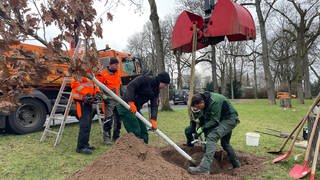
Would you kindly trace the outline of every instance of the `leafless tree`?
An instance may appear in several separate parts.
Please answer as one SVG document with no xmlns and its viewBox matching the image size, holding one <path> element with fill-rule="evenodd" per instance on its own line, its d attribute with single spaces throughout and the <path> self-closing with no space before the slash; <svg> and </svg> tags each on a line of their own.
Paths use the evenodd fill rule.
<svg viewBox="0 0 320 180">
<path fill-rule="evenodd" d="M 159 22 L 159 17 L 157 12 L 157 8 L 155 0 L 148 0 L 150 7 L 150 12 L 151 12 L 150 16 L 150 20 L 152 24 L 153 30 L 153 35 L 155 43 L 156 51 L 156 58 L 159 62 L 160 63 L 159 70 L 161 71 L 165 71 L 165 63 L 163 45 L 163 40 L 161 37 L 161 30 Z M 167 88 L 165 88 L 161 93 L 162 110 L 172 110 L 169 103 L 169 89 Z"/>
<path fill-rule="evenodd" d="M 308 53 L 310 49 L 320 34 L 320 15 L 319 10 L 320 6 L 320 2 L 316 0 L 303 1 L 289 0 L 285 3 L 279 4 L 280 8 L 269 4 L 273 9 L 284 17 L 292 28 L 283 29 L 287 31 L 295 40 L 296 55 L 294 61 L 294 86 L 297 90 L 298 99 L 299 103 L 304 103 L 304 93 L 306 98 L 311 98 L 311 90 L 309 72 L 309 66 Z M 302 82 L 304 79 L 304 92 Z M 287 15 L 291 13 L 291 16 Z M 290 10 L 290 12 L 287 11 Z"/>
<path fill-rule="evenodd" d="M 270 64 L 269 55 L 268 43 L 266 29 L 266 22 L 270 13 L 272 8 L 268 8 L 265 13 L 263 13 L 261 0 L 255 0 L 255 5 L 256 11 L 258 18 L 260 33 L 262 44 L 262 54 L 263 66 L 265 77 L 268 98 L 271 104 L 276 104 L 275 97 L 275 91 L 274 84 L 272 76 L 269 65 Z M 271 1 L 271 5 L 275 3 L 275 0 Z"/>
</svg>

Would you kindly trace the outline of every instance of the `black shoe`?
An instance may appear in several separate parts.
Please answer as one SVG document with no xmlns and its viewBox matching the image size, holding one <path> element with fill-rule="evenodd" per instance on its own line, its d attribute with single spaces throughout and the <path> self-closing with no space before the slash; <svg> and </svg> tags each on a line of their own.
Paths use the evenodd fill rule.
<svg viewBox="0 0 320 180">
<path fill-rule="evenodd" d="M 204 174 L 202 175 L 209 174 L 210 174 L 210 171 L 209 170 L 204 168 L 200 166 L 196 166 L 198 167 L 190 167 L 188 168 L 188 172 L 193 175 L 200 175 Z"/>
<path fill-rule="evenodd" d="M 76 152 L 81 154 L 85 154 L 89 155 L 92 154 L 92 150 L 88 148 L 83 148 L 81 149 L 76 149 Z"/>
<path fill-rule="evenodd" d="M 96 150 L 96 147 L 94 146 L 89 145 L 87 148 L 93 151 L 94 150 Z"/>
</svg>

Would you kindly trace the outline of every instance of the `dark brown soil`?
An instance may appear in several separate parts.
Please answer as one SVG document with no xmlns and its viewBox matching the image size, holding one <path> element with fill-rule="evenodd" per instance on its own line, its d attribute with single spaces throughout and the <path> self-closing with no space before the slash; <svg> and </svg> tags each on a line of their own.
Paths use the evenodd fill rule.
<svg viewBox="0 0 320 180">
<path fill-rule="evenodd" d="M 172 180 L 195 179 L 243 179 L 247 176 L 252 176 L 263 167 L 264 158 L 258 157 L 256 155 L 239 152 L 237 153 L 242 164 L 241 168 L 231 170 L 227 170 L 230 165 L 228 162 L 226 154 L 222 150 L 217 151 L 213 165 L 213 170 L 210 175 L 204 175 L 198 176 L 190 175 L 186 170 L 189 165 L 188 161 L 186 160 L 171 147 L 167 147 L 159 149 L 145 145 L 142 140 L 137 139 L 133 134 L 126 134 L 119 139 L 113 146 L 112 149 L 99 157 L 90 165 L 68 177 L 68 179 L 128 179 L 133 180 L 156 179 L 168 179 Z M 184 150 L 196 160 L 200 161 L 203 153 L 201 147 L 190 148 L 181 146 Z"/>
</svg>

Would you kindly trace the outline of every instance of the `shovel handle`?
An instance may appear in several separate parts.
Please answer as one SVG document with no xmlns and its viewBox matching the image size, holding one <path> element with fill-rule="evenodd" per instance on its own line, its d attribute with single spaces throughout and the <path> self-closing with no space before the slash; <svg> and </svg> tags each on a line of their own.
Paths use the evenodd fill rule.
<svg viewBox="0 0 320 180">
<path fill-rule="evenodd" d="M 319 153 L 320 141 L 320 132 L 319 130 L 317 142 L 314 155 L 313 160 L 311 171 L 310 179 L 314 178 L 312 179 L 314 179 L 316 168 L 318 157 Z"/>
<path fill-rule="evenodd" d="M 310 136 L 308 142 L 309 140 L 307 147 L 305 157 L 304 161 L 305 160 L 306 163 L 309 159 L 309 155 L 311 150 L 311 146 L 314 138 L 315 133 L 318 123 L 320 116 L 320 108 L 317 113 L 317 115 L 312 128 Z"/>
</svg>

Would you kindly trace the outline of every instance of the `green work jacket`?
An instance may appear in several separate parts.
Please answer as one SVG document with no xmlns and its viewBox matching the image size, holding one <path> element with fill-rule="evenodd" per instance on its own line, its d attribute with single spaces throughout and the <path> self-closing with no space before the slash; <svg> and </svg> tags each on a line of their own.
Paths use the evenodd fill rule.
<svg viewBox="0 0 320 180">
<path fill-rule="evenodd" d="M 218 126 L 221 121 L 230 120 L 234 120 L 238 118 L 238 114 L 237 112 L 228 99 L 222 95 L 215 93 L 205 92 L 201 94 L 204 99 L 205 103 L 205 108 L 200 111 L 199 113 L 195 113 L 194 115 L 196 119 L 199 119 L 199 124 L 200 126 L 203 130 L 205 132 L 217 126 Z"/>
</svg>

